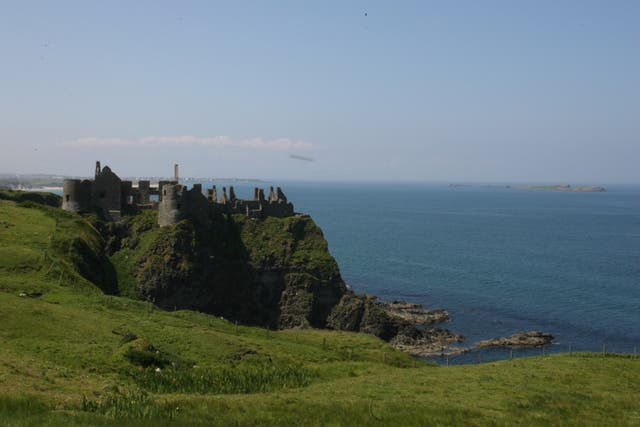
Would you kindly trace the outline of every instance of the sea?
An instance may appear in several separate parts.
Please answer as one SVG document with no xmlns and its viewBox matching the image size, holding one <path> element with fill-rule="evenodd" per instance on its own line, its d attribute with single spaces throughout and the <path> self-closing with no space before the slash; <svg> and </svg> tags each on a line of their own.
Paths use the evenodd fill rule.
<svg viewBox="0 0 640 427">
<path fill-rule="evenodd" d="M 541 349 L 499 350 L 479 350 L 453 357 L 447 363 L 469 363 L 546 353 L 582 351 L 640 353 L 640 186 L 609 185 L 606 192 L 569 192 L 510 189 L 498 186 L 479 185 L 452 187 L 446 184 L 402 183 L 359 183 L 259 182 L 257 186 L 281 185 L 297 211 L 309 214 L 322 229 L 346 282 L 355 292 L 375 295 L 383 301 L 402 300 L 422 304 L 428 308 L 446 308 L 452 320 L 442 326 L 465 336 L 462 347 L 470 347 L 480 340 L 506 336 L 521 331 L 539 330 L 555 335 L 555 344 Z M 250 197 L 255 183 L 217 181 L 217 187 L 233 185 L 239 198 Z"/>
<path fill-rule="evenodd" d="M 555 335 L 555 344 L 543 349 L 517 350 L 514 357 L 543 353 L 585 351 L 631 353 L 640 351 L 640 186 L 607 186 L 607 192 L 565 192 L 542 190 L 521 190 L 485 185 L 451 187 L 446 184 L 390 183 L 312 183 L 286 182 L 280 184 L 297 211 L 310 214 L 323 231 L 344 279 L 355 292 L 375 295 L 384 301 L 403 300 L 422 304 L 429 308 L 446 308 L 450 314 L 451 322 L 441 325 L 465 336 L 464 347 L 471 347 L 479 340 L 507 336 L 520 331 L 540 330 Z M 513 353 L 507 350 L 481 350 L 452 358 L 451 363 L 465 363 L 511 357 Z M 253 184 L 234 184 L 238 197 L 249 197 Z M 275 183 L 259 183 L 266 187 Z"/>
</svg>

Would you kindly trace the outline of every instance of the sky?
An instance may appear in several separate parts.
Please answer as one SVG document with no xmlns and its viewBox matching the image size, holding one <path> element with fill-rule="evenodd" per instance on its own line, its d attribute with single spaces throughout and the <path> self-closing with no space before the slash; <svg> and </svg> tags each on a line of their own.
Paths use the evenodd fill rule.
<svg viewBox="0 0 640 427">
<path fill-rule="evenodd" d="M 179 162 L 182 176 L 329 181 L 438 181 L 461 182 L 640 183 L 640 1 L 317 1 L 198 2 L 194 1 L 0 1 L 0 173 L 45 173 L 91 176 L 97 159 L 122 176 L 170 176 L 173 164 Z"/>
</svg>

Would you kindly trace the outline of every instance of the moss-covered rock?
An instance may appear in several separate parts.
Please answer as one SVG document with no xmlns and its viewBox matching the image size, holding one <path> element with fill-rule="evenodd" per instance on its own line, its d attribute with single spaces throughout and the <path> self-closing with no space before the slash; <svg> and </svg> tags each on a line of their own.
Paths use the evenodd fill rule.
<svg viewBox="0 0 640 427">
<path fill-rule="evenodd" d="M 337 264 L 328 251 L 328 246 L 321 231 L 309 216 L 301 215 L 285 218 L 250 219 L 243 215 L 212 215 L 207 222 L 186 220 L 172 226 L 159 228 L 154 225 L 155 212 L 147 211 L 128 216 L 119 224 L 96 224 L 103 233 L 110 249 L 111 258 L 118 269 L 123 293 L 154 302 L 158 306 L 170 309 L 179 308 L 194 309 L 218 315 L 244 323 L 279 328 L 304 327 L 325 327 L 328 315 L 347 289 L 340 275 Z"/>
<path fill-rule="evenodd" d="M 340 302 L 333 309 L 328 319 L 327 326 L 333 329 L 365 332 L 379 337 L 385 340 L 389 340 L 395 336 L 399 330 L 408 325 L 396 318 L 390 316 L 381 304 L 376 302 L 374 297 L 360 294 L 355 294 L 350 292 L 344 295 Z"/>
<path fill-rule="evenodd" d="M 151 343 L 145 339 L 137 338 L 123 345 L 121 350 L 122 356 L 134 365 L 146 368 L 152 367 L 157 368 L 163 368 L 169 366 L 179 368 L 184 368 L 193 366 L 193 362 L 159 349 Z"/>
</svg>

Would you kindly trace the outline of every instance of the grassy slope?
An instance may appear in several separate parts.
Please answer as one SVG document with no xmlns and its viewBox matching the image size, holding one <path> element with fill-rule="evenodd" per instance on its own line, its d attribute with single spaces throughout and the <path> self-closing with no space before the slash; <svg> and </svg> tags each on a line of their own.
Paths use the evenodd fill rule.
<svg viewBox="0 0 640 427">
<path fill-rule="evenodd" d="M 0 200 L 11 200 L 17 202 L 23 202 L 30 201 L 54 207 L 59 207 L 62 201 L 61 197 L 52 193 L 48 192 L 17 191 L 11 190 L 0 190 Z"/>
<path fill-rule="evenodd" d="M 145 253 L 160 231 L 155 225 L 157 220 L 157 216 L 155 212 L 150 210 L 144 210 L 134 217 L 126 217 L 126 219 L 132 223 L 132 230 L 133 236 L 122 241 L 123 247 L 112 256 L 111 260 L 116 269 L 118 285 L 120 291 L 120 295 L 136 298 L 137 296 L 136 292 L 135 265 L 141 255 Z M 131 240 L 135 240 L 135 244 L 131 245 Z M 135 245 L 135 249 L 130 247 Z"/>
<path fill-rule="evenodd" d="M 0 201 L 0 420 L 0 425 L 163 425 L 187 423 L 199 425 L 292 425 L 304 420 L 311 425 L 419 425 L 454 424 L 477 425 L 529 424 L 546 425 L 567 422 L 588 425 L 640 425 L 640 408 L 636 402 L 640 387 L 640 360 L 627 357 L 580 355 L 563 355 L 464 366 L 436 367 L 416 362 L 373 337 L 361 334 L 312 330 L 294 330 L 275 332 L 233 325 L 223 319 L 188 311 L 162 312 L 143 302 L 105 295 L 76 272 L 68 250 L 71 241 L 80 238 L 95 249 L 100 244 L 96 232 L 77 216 L 46 208 L 23 208 L 11 202 Z M 315 373 L 306 387 L 247 394 L 152 393 L 144 397 L 132 377 L 141 371 L 122 356 L 131 343 L 123 343 L 123 331 L 129 331 L 164 352 L 197 364 L 205 372 L 229 368 L 239 370 L 246 366 L 301 366 Z M 106 411 L 86 412 L 81 409 L 83 396 L 95 403 L 105 400 L 115 385 L 126 395 Z"/>
</svg>

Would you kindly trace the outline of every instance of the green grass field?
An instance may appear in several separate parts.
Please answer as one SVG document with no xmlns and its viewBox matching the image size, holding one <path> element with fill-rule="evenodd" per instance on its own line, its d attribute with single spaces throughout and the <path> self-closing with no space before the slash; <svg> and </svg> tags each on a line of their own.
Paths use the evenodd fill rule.
<svg viewBox="0 0 640 427">
<path fill-rule="evenodd" d="M 48 207 L 0 200 L 0 426 L 52 425 L 154 425 L 474 425 L 640 425 L 640 359 L 625 355 L 567 354 L 470 365 L 442 367 L 409 358 L 375 337 L 363 334 L 308 329 L 277 331 L 239 326 L 220 318 L 191 311 L 164 312 L 147 303 L 104 293 L 101 287 L 112 272 L 100 265 L 101 236 L 81 217 Z"/>
</svg>

